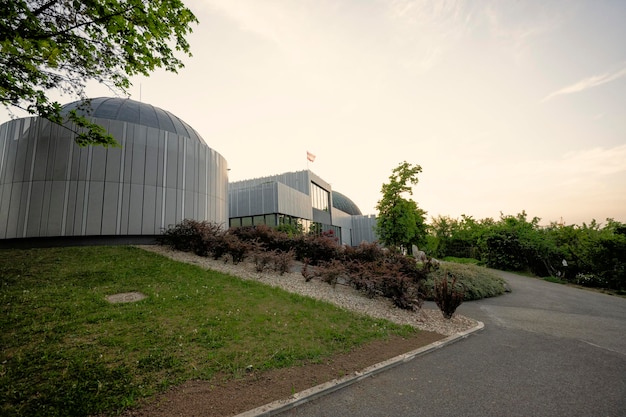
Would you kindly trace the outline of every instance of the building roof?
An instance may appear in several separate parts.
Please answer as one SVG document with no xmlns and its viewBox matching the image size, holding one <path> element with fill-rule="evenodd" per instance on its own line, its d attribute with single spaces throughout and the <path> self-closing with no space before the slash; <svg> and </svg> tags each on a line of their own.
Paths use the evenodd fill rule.
<svg viewBox="0 0 626 417">
<path fill-rule="evenodd" d="M 62 114 L 71 110 L 75 110 L 82 115 L 97 118 L 122 121 L 160 129 L 182 136 L 192 138 L 197 140 L 204 144 L 205 142 L 197 132 L 189 125 L 178 117 L 167 111 L 149 104 L 126 98 L 99 97 L 86 100 L 86 101 L 81 100 L 69 103 L 62 107 Z"/>
<path fill-rule="evenodd" d="M 338 192 L 333 190 L 332 193 L 333 207 L 338 209 L 348 214 L 353 215 L 362 215 L 361 211 L 355 203 L 346 196 Z"/>
</svg>

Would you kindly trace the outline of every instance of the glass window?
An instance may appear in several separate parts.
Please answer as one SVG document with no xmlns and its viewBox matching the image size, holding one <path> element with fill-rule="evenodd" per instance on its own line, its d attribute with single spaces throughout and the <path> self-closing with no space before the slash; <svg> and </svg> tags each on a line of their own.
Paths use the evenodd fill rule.
<svg viewBox="0 0 626 417">
<path fill-rule="evenodd" d="M 240 220 L 242 220 L 242 226 L 253 226 L 252 217 L 244 217 Z"/>
<path fill-rule="evenodd" d="M 231 218 L 229 223 L 230 227 L 240 227 L 241 225 L 241 219 L 239 218 Z"/>
<path fill-rule="evenodd" d="M 324 189 L 315 183 L 311 182 L 310 193 L 311 195 L 312 207 L 324 211 L 329 211 L 329 206 L 330 196 L 329 192 Z"/>
<path fill-rule="evenodd" d="M 263 215 L 258 215 L 253 217 L 253 223 L 254 225 L 258 225 L 265 224 L 265 219 Z"/>
</svg>

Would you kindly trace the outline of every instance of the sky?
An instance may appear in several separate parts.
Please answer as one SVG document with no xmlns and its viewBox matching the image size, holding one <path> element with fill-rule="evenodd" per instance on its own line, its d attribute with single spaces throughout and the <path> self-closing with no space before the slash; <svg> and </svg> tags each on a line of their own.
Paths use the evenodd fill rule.
<svg viewBox="0 0 626 417">
<path fill-rule="evenodd" d="M 130 97 L 170 111 L 194 127 L 207 143 L 228 160 L 230 182 L 305 169 L 313 171 L 355 202 L 364 214 L 375 214 L 381 186 L 403 160 L 423 167 L 411 196 L 428 217 L 469 215 L 479 220 L 524 212 L 547 223 L 579 224 L 610 218 L 626 223 L 626 11 L 626 2 L 621 0 L 505 1 L 500 0 L 432 1 L 410 0 L 185 0 L 200 21 L 189 38 L 193 57 L 184 57 L 185 68 L 174 74 L 158 71 L 148 77 L 134 77 Z M 86 92 L 92 97 L 115 95 L 103 86 L 90 84 Z M 7 111 L 1 110 L 0 123 L 10 120 Z M 306 161 L 307 150 L 317 156 L 313 163 Z M 73 101 L 74 97 L 59 97 L 61 103 Z"/>
</svg>

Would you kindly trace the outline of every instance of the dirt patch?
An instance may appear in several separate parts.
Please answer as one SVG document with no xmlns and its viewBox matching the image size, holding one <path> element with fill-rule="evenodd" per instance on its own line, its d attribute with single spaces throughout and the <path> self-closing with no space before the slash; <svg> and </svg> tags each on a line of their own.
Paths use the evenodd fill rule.
<svg viewBox="0 0 626 417">
<path fill-rule="evenodd" d="M 317 363 L 259 373 L 251 372 L 240 379 L 232 380 L 223 380 L 216 378 L 211 381 L 189 381 L 164 393 L 144 401 L 140 407 L 124 412 L 123 417 L 189 417 L 193 416 L 214 417 L 232 416 L 281 399 L 287 399 L 294 394 L 303 390 L 362 370 L 370 366 L 429 344 L 446 336 L 431 332 L 422 331 L 411 338 L 393 337 L 387 340 L 377 340 L 355 349 L 348 353 L 337 355 L 321 363 Z"/>
</svg>

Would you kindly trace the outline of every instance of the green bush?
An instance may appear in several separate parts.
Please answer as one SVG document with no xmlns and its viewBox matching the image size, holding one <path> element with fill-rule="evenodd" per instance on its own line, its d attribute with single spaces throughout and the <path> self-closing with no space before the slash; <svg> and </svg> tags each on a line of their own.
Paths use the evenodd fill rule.
<svg viewBox="0 0 626 417">
<path fill-rule="evenodd" d="M 536 276 L 557 278 L 571 283 L 593 287 L 601 287 L 619 292 L 626 292 L 626 224 L 608 218 L 604 224 L 592 220 L 589 224 L 575 225 L 566 225 L 554 222 L 547 226 L 541 226 L 539 217 L 528 219 L 527 212 L 523 211 L 514 216 L 501 214 L 500 220 L 486 219 L 477 221 L 465 215 L 460 220 L 440 216 L 432 220 L 425 249 L 430 255 L 440 258 L 451 256 L 464 258 L 469 257 L 479 259 L 481 263 L 491 268 L 506 270 L 529 272 Z"/>
<path fill-rule="evenodd" d="M 489 269 L 475 265 L 469 264 L 462 264 L 443 262 L 439 269 L 430 272 L 424 284 L 424 292 L 426 299 L 435 300 L 434 294 L 435 282 L 446 277 L 450 274 L 454 275 L 457 279 L 458 283 L 463 286 L 465 294 L 464 301 L 476 300 L 501 295 L 505 292 L 505 280 Z"/>
</svg>

